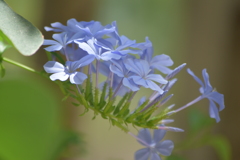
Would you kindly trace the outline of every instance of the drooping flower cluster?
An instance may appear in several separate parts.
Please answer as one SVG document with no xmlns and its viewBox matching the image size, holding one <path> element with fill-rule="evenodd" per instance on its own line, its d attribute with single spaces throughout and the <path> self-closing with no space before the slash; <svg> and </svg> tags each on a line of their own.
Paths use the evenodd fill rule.
<svg viewBox="0 0 240 160">
<path fill-rule="evenodd" d="M 131 134 L 124 126 L 129 123 L 139 127 L 155 129 L 153 140 L 148 129 L 141 129 L 138 136 L 134 137 L 147 148 L 135 152 L 135 160 L 161 160 L 159 154 L 170 155 L 173 148 L 173 141 L 168 141 L 158 142 L 164 137 L 166 130 L 170 131 L 181 132 L 181 129 L 164 125 L 170 115 L 188 107 L 205 98 L 209 99 L 210 103 L 209 112 L 211 118 L 215 118 L 218 123 L 220 121 L 219 112 L 225 108 L 224 104 L 223 95 L 213 90 L 210 84 L 207 72 L 203 70 L 204 83 L 188 68 L 188 72 L 201 86 L 200 91 L 202 95 L 179 109 L 172 110 L 173 105 L 169 106 L 161 113 L 155 116 L 151 116 L 153 112 L 168 101 L 173 95 L 165 96 L 178 79 L 171 79 L 185 67 L 185 63 L 173 69 L 168 68 L 174 64 L 170 57 L 164 54 L 153 56 L 153 47 L 151 42 L 147 37 L 145 42 L 139 43 L 124 36 L 119 34 L 116 22 L 103 26 L 98 21 L 83 22 L 79 22 L 74 19 L 69 19 L 66 26 L 58 22 L 50 24 L 53 27 L 45 27 L 46 31 L 57 32 L 52 36 L 54 40 L 45 40 L 43 45 L 49 45 L 44 49 L 52 54 L 52 59 L 43 66 L 47 73 L 52 73 L 49 79 L 54 80 L 66 81 L 69 77 L 70 83 L 76 85 L 79 93 L 73 96 L 87 109 L 92 109 L 96 115 L 101 114 L 103 118 L 108 119 L 114 125 Z M 139 91 L 141 87 L 148 88 L 153 91 L 152 95 L 148 98 L 143 98 L 139 101 L 139 105 L 134 111 L 130 112 L 129 106 L 134 95 Z M 62 56 L 65 56 L 65 64 L 60 63 L 60 57 L 55 55 L 56 50 L 60 52 Z M 95 93 L 92 93 L 91 85 L 93 85 L 92 76 L 95 72 Z M 106 77 L 103 82 L 99 82 L 99 73 Z M 86 79 L 86 89 L 78 89 Z M 122 97 L 118 104 L 114 104 L 117 95 Z M 83 73 L 85 65 L 89 67 L 87 74 Z M 99 89 L 103 92 L 99 98 Z M 219 110 L 215 104 L 220 106 Z"/>
</svg>

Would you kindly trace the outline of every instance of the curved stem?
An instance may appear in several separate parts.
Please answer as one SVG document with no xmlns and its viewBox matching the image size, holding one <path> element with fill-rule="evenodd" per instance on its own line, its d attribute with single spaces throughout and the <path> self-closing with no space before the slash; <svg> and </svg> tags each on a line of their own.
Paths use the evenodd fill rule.
<svg viewBox="0 0 240 160">
<path fill-rule="evenodd" d="M 204 98 L 203 96 L 200 96 L 198 97 L 192 101 L 181 107 L 174 111 L 174 113 L 176 113 L 192 105 L 196 103 Z"/>
<path fill-rule="evenodd" d="M 5 57 L 2 57 L 2 60 L 9 63 L 24 69 L 31 72 L 36 73 L 40 75 L 42 75 L 41 72 L 39 72 L 34 69 L 22 64 L 12 60 Z"/>
</svg>

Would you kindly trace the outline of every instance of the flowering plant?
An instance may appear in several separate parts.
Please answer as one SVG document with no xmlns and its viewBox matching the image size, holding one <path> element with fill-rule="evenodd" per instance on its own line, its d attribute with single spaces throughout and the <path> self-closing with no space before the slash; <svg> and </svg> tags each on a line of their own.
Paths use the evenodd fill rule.
<svg viewBox="0 0 240 160">
<path fill-rule="evenodd" d="M 83 106 L 85 110 L 84 114 L 90 110 L 94 112 L 93 120 L 97 115 L 101 115 L 104 119 L 108 119 L 112 125 L 117 127 L 136 138 L 138 142 L 146 148 L 138 150 L 135 154 L 135 160 L 161 160 L 160 155 L 169 156 L 174 148 L 174 143 L 170 140 L 161 141 L 165 135 L 167 131 L 182 132 L 183 130 L 179 128 L 167 126 L 168 123 L 173 122 L 173 119 L 168 119 L 173 115 L 205 98 L 209 99 L 209 115 L 218 122 L 220 121 L 219 112 L 225 108 L 223 95 L 214 90 L 209 81 L 209 77 L 205 68 L 202 72 L 203 80 L 199 79 L 189 68 L 187 71 L 200 85 L 200 96 L 180 108 L 174 109 L 174 105 L 164 107 L 165 104 L 172 98 L 173 94 L 167 95 L 177 80 L 175 76 L 187 65 L 184 63 L 175 68 L 170 68 L 173 64 L 172 59 L 167 55 L 163 54 L 154 56 L 153 45 L 147 36 L 145 42 L 139 43 L 124 36 L 119 34 L 116 22 L 104 26 L 99 22 L 95 21 L 85 22 L 80 22 L 75 19 L 69 19 L 66 26 L 58 22 L 52 23 L 50 27 L 45 27 L 45 30 L 55 32 L 52 36 L 54 40 L 44 40 L 43 45 L 46 46 L 47 55 L 49 59 L 43 66 L 46 73 L 38 72 L 30 68 L 10 60 L 2 56 L 3 51 L 8 47 L 4 42 L 9 40 L 15 44 L 13 39 L 8 34 L 8 30 L 4 28 L 0 28 L 2 31 L 0 39 L 1 45 L 1 55 L 0 64 L 3 77 L 4 75 L 4 69 L 2 61 L 11 63 L 28 70 L 45 76 L 50 73 L 49 78 L 57 83 L 67 98 L 71 97 L 76 100 L 72 104 L 76 106 Z M 152 95 L 141 97 L 137 106 L 133 110 L 131 102 L 142 87 L 152 90 Z M 138 135 L 131 133 L 128 125 L 130 124 L 137 128 L 141 128 Z M 150 129 L 155 130 L 152 138 Z M 32 53 L 25 53 L 19 49 L 19 51 L 26 55 Z M 101 81 L 100 76 L 105 78 Z"/>
</svg>

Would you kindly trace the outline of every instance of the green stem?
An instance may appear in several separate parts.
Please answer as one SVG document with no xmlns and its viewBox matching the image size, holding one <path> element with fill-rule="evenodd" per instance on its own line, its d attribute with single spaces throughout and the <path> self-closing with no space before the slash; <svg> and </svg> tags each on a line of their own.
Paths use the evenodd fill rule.
<svg viewBox="0 0 240 160">
<path fill-rule="evenodd" d="M 42 75 L 41 72 L 39 72 L 34 69 L 22 64 L 12 60 L 5 57 L 2 57 L 2 60 L 9 63 L 24 69 L 34 73 L 36 73 L 40 75 Z"/>
</svg>

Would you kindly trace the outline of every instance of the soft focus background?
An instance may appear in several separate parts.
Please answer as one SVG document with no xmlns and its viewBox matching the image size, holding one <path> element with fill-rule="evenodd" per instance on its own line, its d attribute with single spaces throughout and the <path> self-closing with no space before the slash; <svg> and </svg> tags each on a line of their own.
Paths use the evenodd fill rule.
<svg viewBox="0 0 240 160">
<path fill-rule="evenodd" d="M 117 21 L 120 33 L 139 42 L 144 42 L 147 35 L 152 42 L 155 50 L 155 55 L 164 53 L 170 56 L 175 63 L 174 67 L 186 62 L 188 67 L 192 69 L 197 75 L 201 77 L 201 70 L 206 67 L 212 84 L 221 93 L 225 94 L 225 103 L 226 107 L 220 114 L 221 122 L 214 125 L 212 132 L 217 135 L 221 135 L 227 138 L 231 147 L 233 160 L 239 159 L 240 137 L 240 129 L 239 125 L 240 119 L 240 101 L 239 97 L 240 81 L 240 1 L 236 0 L 201 0 L 197 1 L 185 0 L 131 0 L 59 0 L 5 0 L 9 5 L 18 13 L 27 19 L 40 29 L 46 38 L 50 39 L 52 33 L 45 32 L 43 27 L 57 21 L 65 24 L 68 19 L 75 18 L 79 21 L 88 21 L 93 20 L 100 21 L 104 25 Z M 51 82 L 31 73 L 6 64 L 7 76 L 0 80 L 0 130 L 0 160 L 51 160 L 55 159 L 66 160 L 128 160 L 133 159 L 134 152 L 142 147 L 135 139 L 114 127 L 110 127 L 109 122 L 99 117 L 92 121 L 93 114 L 91 111 L 82 117 L 78 116 L 84 111 L 79 107 L 75 107 L 68 101 L 62 102 L 63 95 L 60 93 L 60 89 Z M 183 70 L 178 76 L 179 81 L 173 89 L 174 97 L 171 101 L 179 107 L 190 101 L 199 95 L 197 83 Z M 26 57 L 20 55 L 13 49 L 8 51 L 5 56 L 21 62 L 40 70 L 47 59 L 42 48 L 34 56 Z M 179 154 L 191 160 L 216 160 L 220 159 L 213 148 L 207 146 L 202 148 L 178 151 Z M 169 133 L 166 138 L 171 139 L 177 143 L 184 139 L 188 130 L 188 109 L 174 116 L 175 122 L 170 125 L 184 129 L 186 133 Z M 208 103 L 201 102 L 194 107 L 208 113 Z M 132 131 L 137 134 L 136 130 Z"/>
</svg>

